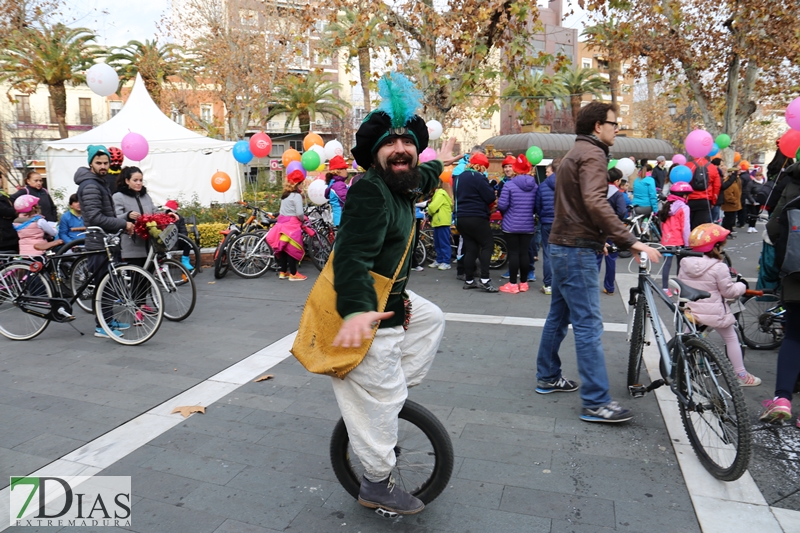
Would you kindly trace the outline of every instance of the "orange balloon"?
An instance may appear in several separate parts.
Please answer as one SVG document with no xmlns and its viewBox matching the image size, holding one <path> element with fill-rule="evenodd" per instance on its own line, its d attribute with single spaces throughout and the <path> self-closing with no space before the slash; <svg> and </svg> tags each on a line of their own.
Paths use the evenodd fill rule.
<svg viewBox="0 0 800 533">
<path fill-rule="evenodd" d="M 231 186 L 231 179 L 229 175 L 224 172 L 218 171 L 212 176 L 211 183 L 214 190 L 218 192 L 223 193 L 229 190 Z"/>
<path fill-rule="evenodd" d="M 306 151 L 310 150 L 312 146 L 317 145 L 324 147 L 324 142 L 320 135 L 313 133 L 309 133 L 304 139 L 303 144 Z"/>
<path fill-rule="evenodd" d="M 452 176 L 453 168 L 452 166 L 448 166 L 444 168 L 444 170 L 440 176 L 440 180 L 445 183 L 449 183 L 448 184 L 452 183 Z"/>
<path fill-rule="evenodd" d="M 290 148 L 283 153 L 282 158 L 282 163 L 284 167 L 288 167 L 289 163 L 293 161 L 301 161 L 301 154 L 297 150 Z"/>
<path fill-rule="evenodd" d="M 741 159 L 742 157 L 740 153 L 739 152 L 735 152 L 734 155 L 734 163 L 738 163 Z"/>
</svg>

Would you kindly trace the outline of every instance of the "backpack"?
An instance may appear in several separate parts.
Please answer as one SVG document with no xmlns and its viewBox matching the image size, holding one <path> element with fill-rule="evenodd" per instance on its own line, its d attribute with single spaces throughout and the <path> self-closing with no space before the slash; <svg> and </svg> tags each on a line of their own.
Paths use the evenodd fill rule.
<svg viewBox="0 0 800 533">
<path fill-rule="evenodd" d="M 690 183 L 694 191 L 706 191 L 708 184 L 708 174 L 707 170 L 706 165 L 702 166 L 696 163 Z"/>
<path fill-rule="evenodd" d="M 754 182 L 755 186 L 753 196 L 757 204 L 762 205 L 766 204 L 772 191 L 773 185 L 774 187 L 774 182 L 767 181 L 762 184 L 758 184 Z"/>
<path fill-rule="evenodd" d="M 787 215 L 787 228 L 788 232 L 785 248 L 785 255 L 780 270 L 780 277 L 783 278 L 790 275 L 800 273 L 800 205 L 787 205 L 788 209 L 784 208 Z"/>
</svg>

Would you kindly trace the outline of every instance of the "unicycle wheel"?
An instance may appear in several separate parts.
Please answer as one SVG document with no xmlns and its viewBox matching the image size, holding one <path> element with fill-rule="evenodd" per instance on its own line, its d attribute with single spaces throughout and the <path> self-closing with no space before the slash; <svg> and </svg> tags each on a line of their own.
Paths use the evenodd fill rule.
<svg viewBox="0 0 800 533">
<path fill-rule="evenodd" d="M 447 485 L 453 470 L 454 456 L 451 439 L 441 422 L 426 408 L 407 399 L 399 415 L 398 426 L 398 439 L 395 449 L 397 462 L 392 474 L 397 485 L 427 504 L 440 495 Z M 357 499 L 364 468 L 352 448 L 344 421 L 340 419 L 336 425 L 331 439 L 330 450 L 332 465 L 337 478 L 350 495 Z"/>
</svg>

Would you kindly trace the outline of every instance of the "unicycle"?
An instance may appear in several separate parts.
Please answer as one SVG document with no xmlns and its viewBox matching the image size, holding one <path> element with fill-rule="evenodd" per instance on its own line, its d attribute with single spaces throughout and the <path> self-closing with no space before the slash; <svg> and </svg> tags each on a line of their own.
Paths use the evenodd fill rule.
<svg viewBox="0 0 800 533">
<path fill-rule="evenodd" d="M 447 485 L 453 470 L 454 454 L 451 440 L 443 425 L 428 409 L 407 399 L 399 415 L 398 426 L 398 439 L 395 449 L 396 465 L 392 473 L 396 484 L 403 489 L 421 500 L 426 505 L 440 495 Z M 340 419 L 336 425 L 332 435 L 330 450 L 332 466 L 338 480 L 352 497 L 358 498 L 364 468 L 352 449 L 344 421 Z M 379 514 L 388 515 L 388 511 L 378 509 Z"/>
</svg>

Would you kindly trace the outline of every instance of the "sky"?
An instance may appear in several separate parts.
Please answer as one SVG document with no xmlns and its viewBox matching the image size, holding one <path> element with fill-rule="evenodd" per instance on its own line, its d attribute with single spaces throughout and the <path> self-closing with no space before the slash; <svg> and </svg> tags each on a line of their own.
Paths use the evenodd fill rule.
<svg viewBox="0 0 800 533">
<path fill-rule="evenodd" d="M 98 36 L 98 44 L 110 46 L 118 46 L 126 44 L 129 40 L 138 40 L 155 39 L 157 31 L 156 24 L 169 9 L 169 2 L 164 0 L 144 0 L 122 1 L 100 0 L 63 0 L 66 7 L 64 18 L 64 22 L 73 27 L 87 27 L 93 30 Z"/>
</svg>

